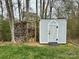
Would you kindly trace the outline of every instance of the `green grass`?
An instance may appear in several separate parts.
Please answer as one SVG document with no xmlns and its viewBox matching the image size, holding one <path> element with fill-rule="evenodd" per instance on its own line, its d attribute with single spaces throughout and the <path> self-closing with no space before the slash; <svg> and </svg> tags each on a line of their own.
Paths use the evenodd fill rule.
<svg viewBox="0 0 79 59">
<path fill-rule="evenodd" d="M 45 46 L 41 47 L 36 47 L 38 46 L 34 47 L 25 45 L 3 45 L 5 46 L 0 46 L 0 59 L 79 59 L 79 48 L 77 47 L 75 47 L 71 45 L 62 45 L 54 47 L 50 46 L 47 46 L 43 47 Z"/>
</svg>

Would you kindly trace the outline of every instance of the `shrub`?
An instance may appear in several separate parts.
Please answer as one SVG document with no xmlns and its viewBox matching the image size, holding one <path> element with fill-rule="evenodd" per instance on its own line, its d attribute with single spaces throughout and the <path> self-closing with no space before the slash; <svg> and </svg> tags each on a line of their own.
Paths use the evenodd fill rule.
<svg viewBox="0 0 79 59">
<path fill-rule="evenodd" d="M 79 38 L 79 18 L 73 17 L 75 18 L 72 17 L 68 19 L 68 30 L 67 28 L 68 32 L 68 37 L 73 38 Z"/>
<path fill-rule="evenodd" d="M 5 20 L 2 20 L 0 21 L 1 23 L 0 27 L 1 25 L 1 33 L 2 39 L 0 40 L 5 41 L 10 41 L 11 39 L 11 34 L 10 29 L 9 22 Z"/>
</svg>

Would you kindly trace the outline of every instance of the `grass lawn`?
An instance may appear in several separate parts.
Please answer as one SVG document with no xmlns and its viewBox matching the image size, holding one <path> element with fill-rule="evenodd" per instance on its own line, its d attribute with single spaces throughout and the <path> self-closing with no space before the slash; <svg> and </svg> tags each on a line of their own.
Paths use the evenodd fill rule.
<svg viewBox="0 0 79 59">
<path fill-rule="evenodd" d="M 48 46 L 44 46 L 40 47 L 36 46 L 28 46 L 23 44 L 21 45 L 12 45 L 8 44 L 10 45 L 4 45 L 0 46 L 0 59 L 79 59 L 79 48 L 78 47 L 74 47 L 74 46 L 70 44 L 64 45 L 54 46 L 56 47 Z"/>
</svg>

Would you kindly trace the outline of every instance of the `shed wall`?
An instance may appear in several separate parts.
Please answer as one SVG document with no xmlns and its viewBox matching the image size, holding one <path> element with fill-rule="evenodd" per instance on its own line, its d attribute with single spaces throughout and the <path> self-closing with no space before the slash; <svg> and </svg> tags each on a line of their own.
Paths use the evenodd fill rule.
<svg viewBox="0 0 79 59">
<path fill-rule="evenodd" d="M 41 19 L 40 22 L 40 27 L 39 25 L 40 32 L 39 30 L 40 37 L 39 35 L 40 43 L 48 43 L 49 39 L 48 34 L 48 25 L 51 20 L 50 19 L 46 20 L 45 19 Z M 56 42 L 61 43 L 66 43 L 66 38 L 67 26 L 67 20 L 63 19 L 59 19 L 57 20 L 56 20 L 58 24 L 58 41 Z M 53 18 L 52 20 L 54 20 Z"/>
</svg>

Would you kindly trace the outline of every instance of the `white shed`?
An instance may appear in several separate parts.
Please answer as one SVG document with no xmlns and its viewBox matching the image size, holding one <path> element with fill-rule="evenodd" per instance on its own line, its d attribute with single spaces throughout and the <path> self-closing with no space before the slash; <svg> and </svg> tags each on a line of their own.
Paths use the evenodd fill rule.
<svg viewBox="0 0 79 59">
<path fill-rule="evenodd" d="M 49 44 L 47 43 L 53 42 L 51 43 L 55 42 L 59 44 L 65 44 L 66 43 L 66 39 L 67 29 L 67 20 L 65 19 L 41 19 L 40 21 L 39 32 L 39 36 L 40 34 L 39 39 L 40 43 L 45 44 Z"/>
</svg>

